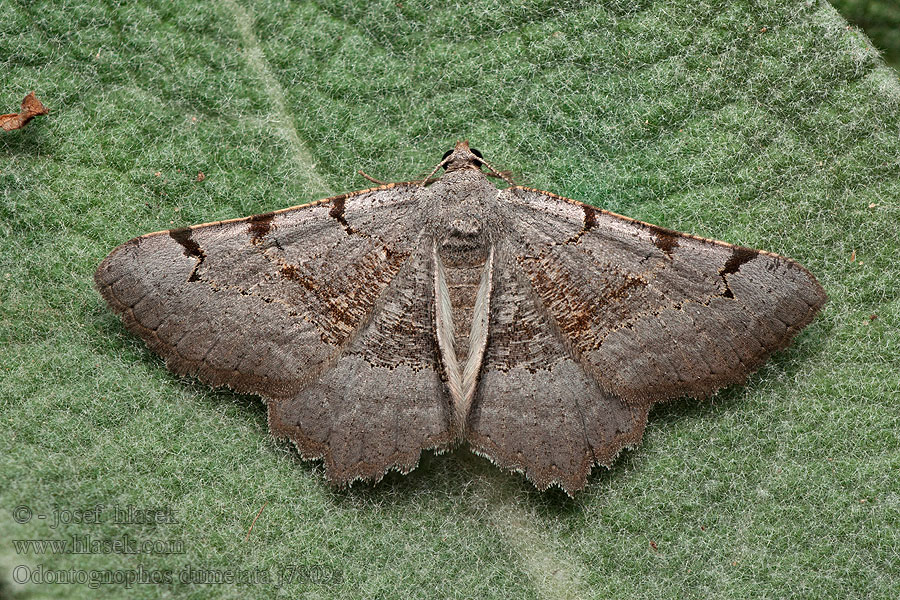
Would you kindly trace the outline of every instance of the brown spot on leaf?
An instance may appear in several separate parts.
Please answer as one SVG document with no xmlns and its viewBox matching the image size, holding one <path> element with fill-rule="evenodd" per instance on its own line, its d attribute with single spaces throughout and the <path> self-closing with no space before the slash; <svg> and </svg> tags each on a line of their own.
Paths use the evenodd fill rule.
<svg viewBox="0 0 900 600">
<path fill-rule="evenodd" d="M 36 116 L 48 114 L 50 110 L 40 102 L 32 91 L 22 100 L 20 112 L 0 115 L 0 127 L 7 131 L 19 129 L 23 127 L 32 119 Z"/>
<path fill-rule="evenodd" d="M 198 182 L 200 182 L 204 181 L 206 177 L 204 173 L 202 171 L 198 171 L 198 173 L 195 180 Z"/>
<path fill-rule="evenodd" d="M 271 212 L 250 216 L 247 232 L 251 237 L 251 242 L 255 244 L 262 238 L 269 233 L 272 228 L 272 222 L 274 219 L 275 214 Z"/>
</svg>

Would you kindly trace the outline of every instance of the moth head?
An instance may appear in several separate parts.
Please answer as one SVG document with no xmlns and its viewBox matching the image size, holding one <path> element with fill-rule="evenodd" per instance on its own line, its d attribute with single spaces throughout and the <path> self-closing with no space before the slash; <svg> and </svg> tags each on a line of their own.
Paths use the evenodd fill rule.
<svg viewBox="0 0 900 600">
<path fill-rule="evenodd" d="M 469 147 L 468 140 L 457 142 L 454 148 L 446 152 L 442 158 L 441 163 L 447 171 L 455 170 L 465 168 L 474 168 L 480 170 L 483 156 L 479 150 Z"/>
</svg>

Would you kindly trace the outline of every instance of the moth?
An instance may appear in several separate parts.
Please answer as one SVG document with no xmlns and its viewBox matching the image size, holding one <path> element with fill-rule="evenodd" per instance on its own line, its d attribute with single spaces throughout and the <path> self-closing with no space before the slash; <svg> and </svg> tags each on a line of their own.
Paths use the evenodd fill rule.
<svg viewBox="0 0 900 600">
<path fill-rule="evenodd" d="M 388 470 L 412 471 L 424 449 L 443 451 L 464 443 L 502 468 L 522 472 L 541 490 L 555 484 L 571 495 L 584 488 L 593 465 L 610 465 L 622 449 L 640 443 L 651 404 L 680 396 L 705 397 L 721 387 L 742 382 L 811 321 L 827 299 L 815 277 L 797 262 L 774 254 L 664 229 L 543 191 L 514 185 L 498 190 L 487 175 L 504 177 L 464 140 L 447 153 L 431 175 L 444 168 L 440 178 L 388 184 L 270 213 L 142 235 L 114 249 L 96 269 L 95 285 L 114 312 L 180 375 L 192 375 L 204 382 L 263 397 L 272 434 L 293 441 L 303 459 L 323 459 L 327 479 L 341 486 L 357 480 L 380 480 Z"/>
</svg>

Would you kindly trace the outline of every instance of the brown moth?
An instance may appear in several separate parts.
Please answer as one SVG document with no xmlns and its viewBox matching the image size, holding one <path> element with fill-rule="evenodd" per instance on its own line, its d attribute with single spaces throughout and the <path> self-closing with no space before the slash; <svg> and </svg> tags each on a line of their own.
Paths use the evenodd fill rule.
<svg viewBox="0 0 900 600">
<path fill-rule="evenodd" d="M 274 212 L 143 235 L 115 248 L 96 270 L 95 284 L 112 309 L 177 373 L 265 398 L 272 434 L 291 439 L 304 459 L 323 458 L 327 477 L 336 484 L 381 479 L 387 470 L 412 471 L 424 449 L 446 450 L 463 443 L 503 468 L 523 472 L 540 490 L 556 484 L 571 495 L 584 487 L 593 464 L 610 465 L 622 449 L 639 444 L 652 403 L 682 396 L 703 397 L 724 386 L 741 382 L 812 320 L 827 298 L 814 276 L 795 261 L 770 253 L 693 236 L 627 218 L 543 191 L 513 185 L 497 190 L 482 167 L 503 178 L 466 142 L 459 142 L 438 165 L 447 171 L 434 181 L 388 184 Z"/>
</svg>

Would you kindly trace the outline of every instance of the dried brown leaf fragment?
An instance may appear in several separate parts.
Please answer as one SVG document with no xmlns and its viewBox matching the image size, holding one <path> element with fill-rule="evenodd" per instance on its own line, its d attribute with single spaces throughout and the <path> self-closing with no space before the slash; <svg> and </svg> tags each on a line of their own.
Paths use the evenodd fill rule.
<svg viewBox="0 0 900 600">
<path fill-rule="evenodd" d="M 22 100 L 20 112 L 0 115 L 0 127 L 7 131 L 19 129 L 23 127 L 32 119 L 36 116 L 48 114 L 49 110 L 41 101 L 37 99 L 33 90 Z"/>
</svg>

